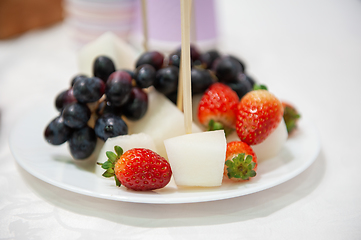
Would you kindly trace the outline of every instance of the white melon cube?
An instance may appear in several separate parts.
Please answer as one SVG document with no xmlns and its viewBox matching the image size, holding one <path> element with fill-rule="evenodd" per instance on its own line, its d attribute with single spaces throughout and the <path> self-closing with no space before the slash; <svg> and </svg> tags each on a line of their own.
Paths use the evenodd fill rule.
<svg viewBox="0 0 361 240">
<path fill-rule="evenodd" d="M 139 133 L 139 134 L 128 135 L 124 135 L 112 138 L 108 138 L 104 144 L 100 152 L 97 162 L 104 163 L 108 159 L 106 155 L 106 151 L 110 151 L 114 152 L 114 146 L 116 145 L 120 146 L 123 150 L 125 152 L 133 148 L 144 148 L 149 149 L 155 152 L 157 152 L 153 139 L 148 135 L 143 133 Z M 96 175 L 101 176 L 105 170 L 103 169 L 99 166 L 97 166 L 96 171 Z"/>
<path fill-rule="evenodd" d="M 130 133 L 139 133 L 143 132 L 151 136 L 154 141 L 159 154 L 167 159 L 167 153 L 164 146 L 164 140 L 170 138 L 183 135 L 185 134 L 184 120 L 184 116 L 182 112 L 168 99 L 162 94 L 151 88 L 148 93 L 148 101 L 149 103 L 147 112 L 141 120 L 135 121 L 126 120 Z M 192 128 L 192 132 L 203 132 L 198 126 L 193 123 Z"/>
<path fill-rule="evenodd" d="M 282 117 L 281 121 L 275 130 L 262 142 L 259 144 L 255 145 L 251 145 L 252 148 L 256 154 L 258 160 L 262 160 L 270 158 L 277 156 L 280 151 L 285 143 L 288 137 L 287 129 L 284 121 Z"/>
<path fill-rule="evenodd" d="M 188 134 L 165 140 L 164 142 L 173 174 L 175 182 L 178 186 L 190 186 L 209 187 L 220 186 L 222 183 L 225 160 L 226 152 L 226 138 L 223 130 L 213 131 Z"/>
<path fill-rule="evenodd" d="M 93 76 L 93 65 L 95 58 L 101 55 L 104 55 L 112 59 L 117 70 L 120 69 L 127 69 L 134 70 L 136 60 L 139 55 L 134 48 L 111 32 L 107 32 L 102 35 L 93 41 L 87 44 L 80 49 L 78 56 L 79 72 L 85 74 L 89 76 Z"/>
</svg>

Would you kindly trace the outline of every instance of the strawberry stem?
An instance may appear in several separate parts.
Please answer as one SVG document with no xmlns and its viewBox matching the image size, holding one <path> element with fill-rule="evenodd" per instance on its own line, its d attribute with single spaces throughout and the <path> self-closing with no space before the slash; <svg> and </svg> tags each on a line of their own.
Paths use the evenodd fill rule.
<svg viewBox="0 0 361 240">
<path fill-rule="evenodd" d="M 227 136 L 234 131 L 233 130 L 233 129 L 229 127 L 223 125 L 222 123 L 214 121 L 215 120 L 211 119 L 208 124 L 207 132 L 208 131 L 224 130 L 225 131 L 225 135 Z"/>
<path fill-rule="evenodd" d="M 245 180 L 247 180 L 251 177 L 252 177 L 256 176 L 256 172 L 253 170 L 255 167 L 256 163 L 252 161 L 252 156 L 250 155 L 245 156 L 245 153 L 240 153 L 242 154 L 239 154 L 231 160 L 227 160 L 224 164 L 228 167 L 227 170 L 227 175 L 229 179 L 234 178 Z"/>
<path fill-rule="evenodd" d="M 256 84 L 253 86 L 253 90 L 268 90 L 267 86 L 265 85 L 260 84 Z"/>
<path fill-rule="evenodd" d="M 283 117 L 287 128 L 287 132 L 289 133 L 293 131 L 297 126 L 297 122 L 300 117 L 301 117 L 297 110 L 289 106 L 285 106 L 284 108 L 284 112 Z"/>
<path fill-rule="evenodd" d="M 118 160 L 123 153 L 123 149 L 121 147 L 117 146 L 114 147 L 115 153 L 107 150 L 106 155 L 108 158 L 108 160 L 103 163 L 101 163 L 97 162 L 97 165 L 100 165 L 103 169 L 107 170 L 102 174 L 102 176 L 107 178 L 114 177 L 116 184 L 116 186 L 120 187 L 121 185 L 121 183 L 116 176 L 114 171 L 115 165 Z"/>
<path fill-rule="evenodd" d="M 123 149 L 119 146 L 115 145 L 117 146 L 114 146 L 115 151 L 118 157 L 119 159 L 120 157 L 123 153 Z"/>
<path fill-rule="evenodd" d="M 219 122 L 217 122 L 212 119 L 211 119 L 208 124 L 208 128 L 207 131 L 223 130 L 224 128 L 223 124 Z"/>
</svg>

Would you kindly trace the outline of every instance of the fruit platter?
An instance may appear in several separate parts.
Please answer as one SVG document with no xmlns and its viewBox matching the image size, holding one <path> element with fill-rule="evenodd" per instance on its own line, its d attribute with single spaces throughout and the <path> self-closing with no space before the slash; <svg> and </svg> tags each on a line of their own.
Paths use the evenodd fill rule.
<svg viewBox="0 0 361 240">
<path fill-rule="evenodd" d="M 238 182 L 234 182 L 224 177 L 220 186 L 204 187 L 178 186 L 172 177 L 166 186 L 157 190 L 149 191 L 133 191 L 123 187 L 117 187 L 115 181 L 101 176 L 105 170 L 100 166 L 95 164 L 96 160 L 103 163 L 108 159 L 102 147 L 106 144 L 98 144 L 96 148 L 99 155 L 96 159 L 74 160 L 69 147 L 66 143 L 56 146 L 47 143 L 44 136 L 44 131 L 50 120 L 60 114 L 54 103 L 45 104 L 39 107 L 20 120 L 13 131 L 9 141 L 11 149 L 18 163 L 27 171 L 36 177 L 46 182 L 64 189 L 86 195 L 102 198 L 121 201 L 147 203 L 182 203 L 212 201 L 245 195 L 268 189 L 291 179 L 299 174 L 312 164 L 316 158 L 320 147 L 317 131 L 311 122 L 303 115 L 297 123 L 297 127 L 282 145 L 282 147 L 275 156 L 264 159 L 259 159 L 257 169 L 257 175 L 248 180 Z M 174 124 L 182 127 L 182 114 L 171 100 L 155 89 L 148 90 L 149 104 L 147 112 L 140 121 L 149 122 L 149 118 L 157 118 L 151 114 L 154 108 L 164 107 L 169 119 Z M 147 128 L 148 124 L 138 127 L 144 130 L 148 134 L 140 133 L 132 134 L 123 136 L 127 142 L 132 135 L 137 143 L 137 147 L 146 146 L 154 150 L 158 147 L 147 135 L 151 134 L 157 138 L 157 131 L 151 128 Z M 120 144 L 125 150 L 132 148 L 115 137 L 108 140 L 110 147 L 106 151 L 114 151 L 113 147 Z M 201 167 L 194 167 L 192 163 L 186 163 L 201 176 L 208 174 L 207 166 Z M 230 141 L 237 137 L 236 130 L 227 137 Z M 157 120 L 160 124 L 160 128 L 168 132 L 167 126 L 162 126 L 162 122 Z M 174 129 L 172 133 L 176 135 L 183 134 Z M 173 136 L 164 134 L 164 138 L 170 138 Z M 135 131 L 134 122 L 128 122 L 133 124 L 132 131 Z M 194 128 L 201 128 L 195 124 Z M 164 146 L 160 152 L 165 151 Z M 157 112 L 162 115 L 162 110 Z M 168 114 L 171 110 L 174 114 Z M 160 139 L 156 143 L 161 144 Z"/>
<path fill-rule="evenodd" d="M 121 187 L 116 187 L 114 181 L 95 174 L 95 166 L 90 166 L 80 161 L 73 161 L 68 148 L 65 144 L 54 147 L 44 141 L 43 132 L 50 119 L 54 117 L 56 113 L 53 106 L 44 104 L 24 117 L 13 130 L 9 140 L 11 150 L 16 160 L 23 169 L 39 179 L 50 184 L 76 193 L 99 198 L 125 202 L 171 204 L 213 201 L 232 198 L 254 193 L 271 188 L 287 181 L 297 176 L 310 166 L 316 158 L 320 148 L 318 132 L 313 123 L 303 118 L 299 122 L 298 130 L 295 135 L 288 139 L 280 153 L 275 157 L 258 163 L 257 175 L 252 180 L 239 183 L 230 182 L 224 179 L 222 185 L 218 187 L 205 188 L 177 187 L 172 178 L 168 185 L 161 189 L 152 191 L 134 191 Z"/>
<path fill-rule="evenodd" d="M 69 86 L 54 97 L 53 103 L 48 102 L 32 111 L 17 124 L 10 137 L 10 147 L 16 160 L 26 171 L 45 182 L 70 191 L 99 198 L 129 202 L 167 204 L 211 201 L 237 197 L 261 191 L 278 185 L 295 177 L 311 165 L 316 158 L 320 148 L 317 130 L 297 109 L 294 105 L 283 101 L 259 80 L 254 80 L 248 75 L 245 64 L 236 56 L 224 54 L 216 49 L 202 52 L 189 43 L 189 37 L 181 40 L 183 45 L 168 55 L 157 51 L 145 51 L 136 57 L 119 40 L 109 37 L 107 43 L 90 50 L 95 54 L 86 53 L 85 69 L 92 69 L 74 75 L 69 81 Z M 128 57 L 127 64 L 119 63 L 115 57 L 98 50 L 110 45 L 109 41 L 120 46 L 117 51 Z M 182 26 L 182 35 L 187 34 L 187 21 Z"/>
</svg>

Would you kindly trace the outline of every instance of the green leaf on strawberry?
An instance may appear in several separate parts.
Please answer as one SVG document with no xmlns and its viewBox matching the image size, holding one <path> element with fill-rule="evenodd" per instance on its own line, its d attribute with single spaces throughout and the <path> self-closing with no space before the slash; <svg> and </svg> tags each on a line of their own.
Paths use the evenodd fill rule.
<svg viewBox="0 0 361 240">
<path fill-rule="evenodd" d="M 107 178 L 114 177 L 116 184 L 116 186 L 120 187 L 121 185 L 121 183 L 117 178 L 114 171 L 115 165 L 118 160 L 123 153 L 123 149 L 121 147 L 117 146 L 114 147 L 115 153 L 107 150 L 106 155 L 108 158 L 108 160 L 103 163 L 101 163 L 97 162 L 97 164 L 101 166 L 102 168 L 106 170 L 102 175 L 102 176 Z"/>
<path fill-rule="evenodd" d="M 297 128 L 297 123 L 299 119 L 301 116 L 297 110 L 296 111 L 295 107 L 288 103 L 283 102 L 284 112 L 283 117 L 287 128 L 287 132 L 290 134 L 291 132 Z"/>
<path fill-rule="evenodd" d="M 106 153 L 107 158 L 108 156 L 108 161 L 113 162 L 111 163 L 115 163 L 118 157 L 114 152 L 108 151 Z"/>
<path fill-rule="evenodd" d="M 119 159 L 122 154 L 123 156 L 123 149 L 119 146 L 115 146 L 114 148 L 116 153 L 118 157 Z"/>
<path fill-rule="evenodd" d="M 225 134 L 225 136 L 227 136 L 233 132 L 235 130 L 231 128 L 223 125 L 222 123 L 214 121 L 215 120 L 211 119 L 208 124 L 207 132 L 208 131 L 213 131 L 220 130 L 224 130 Z"/>
<path fill-rule="evenodd" d="M 267 86 L 265 85 L 260 84 L 256 84 L 253 86 L 253 90 L 268 90 Z"/>
<path fill-rule="evenodd" d="M 114 173 L 111 173 L 107 171 L 106 171 L 102 174 L 103 177 L 107 177 L 107 178 L 115 176 L 114 175 Z"/>
<path fill-rule="evenodd" d="M 102 164 L 102 168 L 105 169 L 109 169 L 109 168 L 113 167 L 114 163 L 113 163 L 108 160 Z"/>
<path fill-rule="evenodd" d="M 252 161 L 252 156 L 248 155 L 245 158 L 245 153 L 240 153 L 242 154 L 239 154 L 231 160 L 227 160 L 224 164 L 228 167 L 227 170 L 227 174 L 228 178 L 236 178 L 244 180 L 248 180 L 251 176 L 252 177 L 256 176 L 256 172 L 253 170 L 255 167 L 256 163 Z"/>
</svg>

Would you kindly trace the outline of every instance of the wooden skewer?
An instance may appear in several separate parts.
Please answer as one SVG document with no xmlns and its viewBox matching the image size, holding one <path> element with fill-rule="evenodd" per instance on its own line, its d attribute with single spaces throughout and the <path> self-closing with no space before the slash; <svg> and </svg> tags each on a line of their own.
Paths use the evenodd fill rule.
<svg viewBox="0 0 361 240">
<path fill-rule="evenodd" d="M 195 18 L 195 14 L 194 1 L 192 0 L 190 0 L 190 7 L 191 5 L 190 14 L 191 14 L 190 19 L 190 27 L 191 35 L 190 33 L 191 42 L 195 43 L 196 41 L 196 33 Z M 177 104 L 178 109 L 181 111 L 183 111 L 183 98 L 182 71 L 182 63 L 180 63 L 179 80 L 178 85 Z"/>
<path fill-rule="evenodd" d="M 143 32 L 143 43 L 144 51 L 148 51 L 148 32 L 147 15 L 147 9 L 146 0 L 142 0 L 142 14 Z"/>
<path fill-rule="evenodd" d="M 191 84 L 191 73 L 190 50 L 190 20 L 191 0 L 180 0 L 181 14 L 181 45 L 181 64 L 183 92 L 183 98 L 184 118 L 185 130 L 187 134 L 192 133 L 192 107 Z"/>
<path fill-rule="evenodd" d="M 190 28 L 191 33 L 190 38 L 191 36 L 191 41 L 194 45 L 195 44 L 197 40 L 196 23 L 195 6 L 195 2 L 192 0 L 191 1 L 191 23 Z"/>
<path fill-rule="evenodd" d="M 181 111 L 183 111 L 183 84 L 182 77 L 183 79 L 182 70 L 182 63 L 180 63 L 179 71 L 178 84 L 177 101 L 177 108 Z"/>
</svg>

